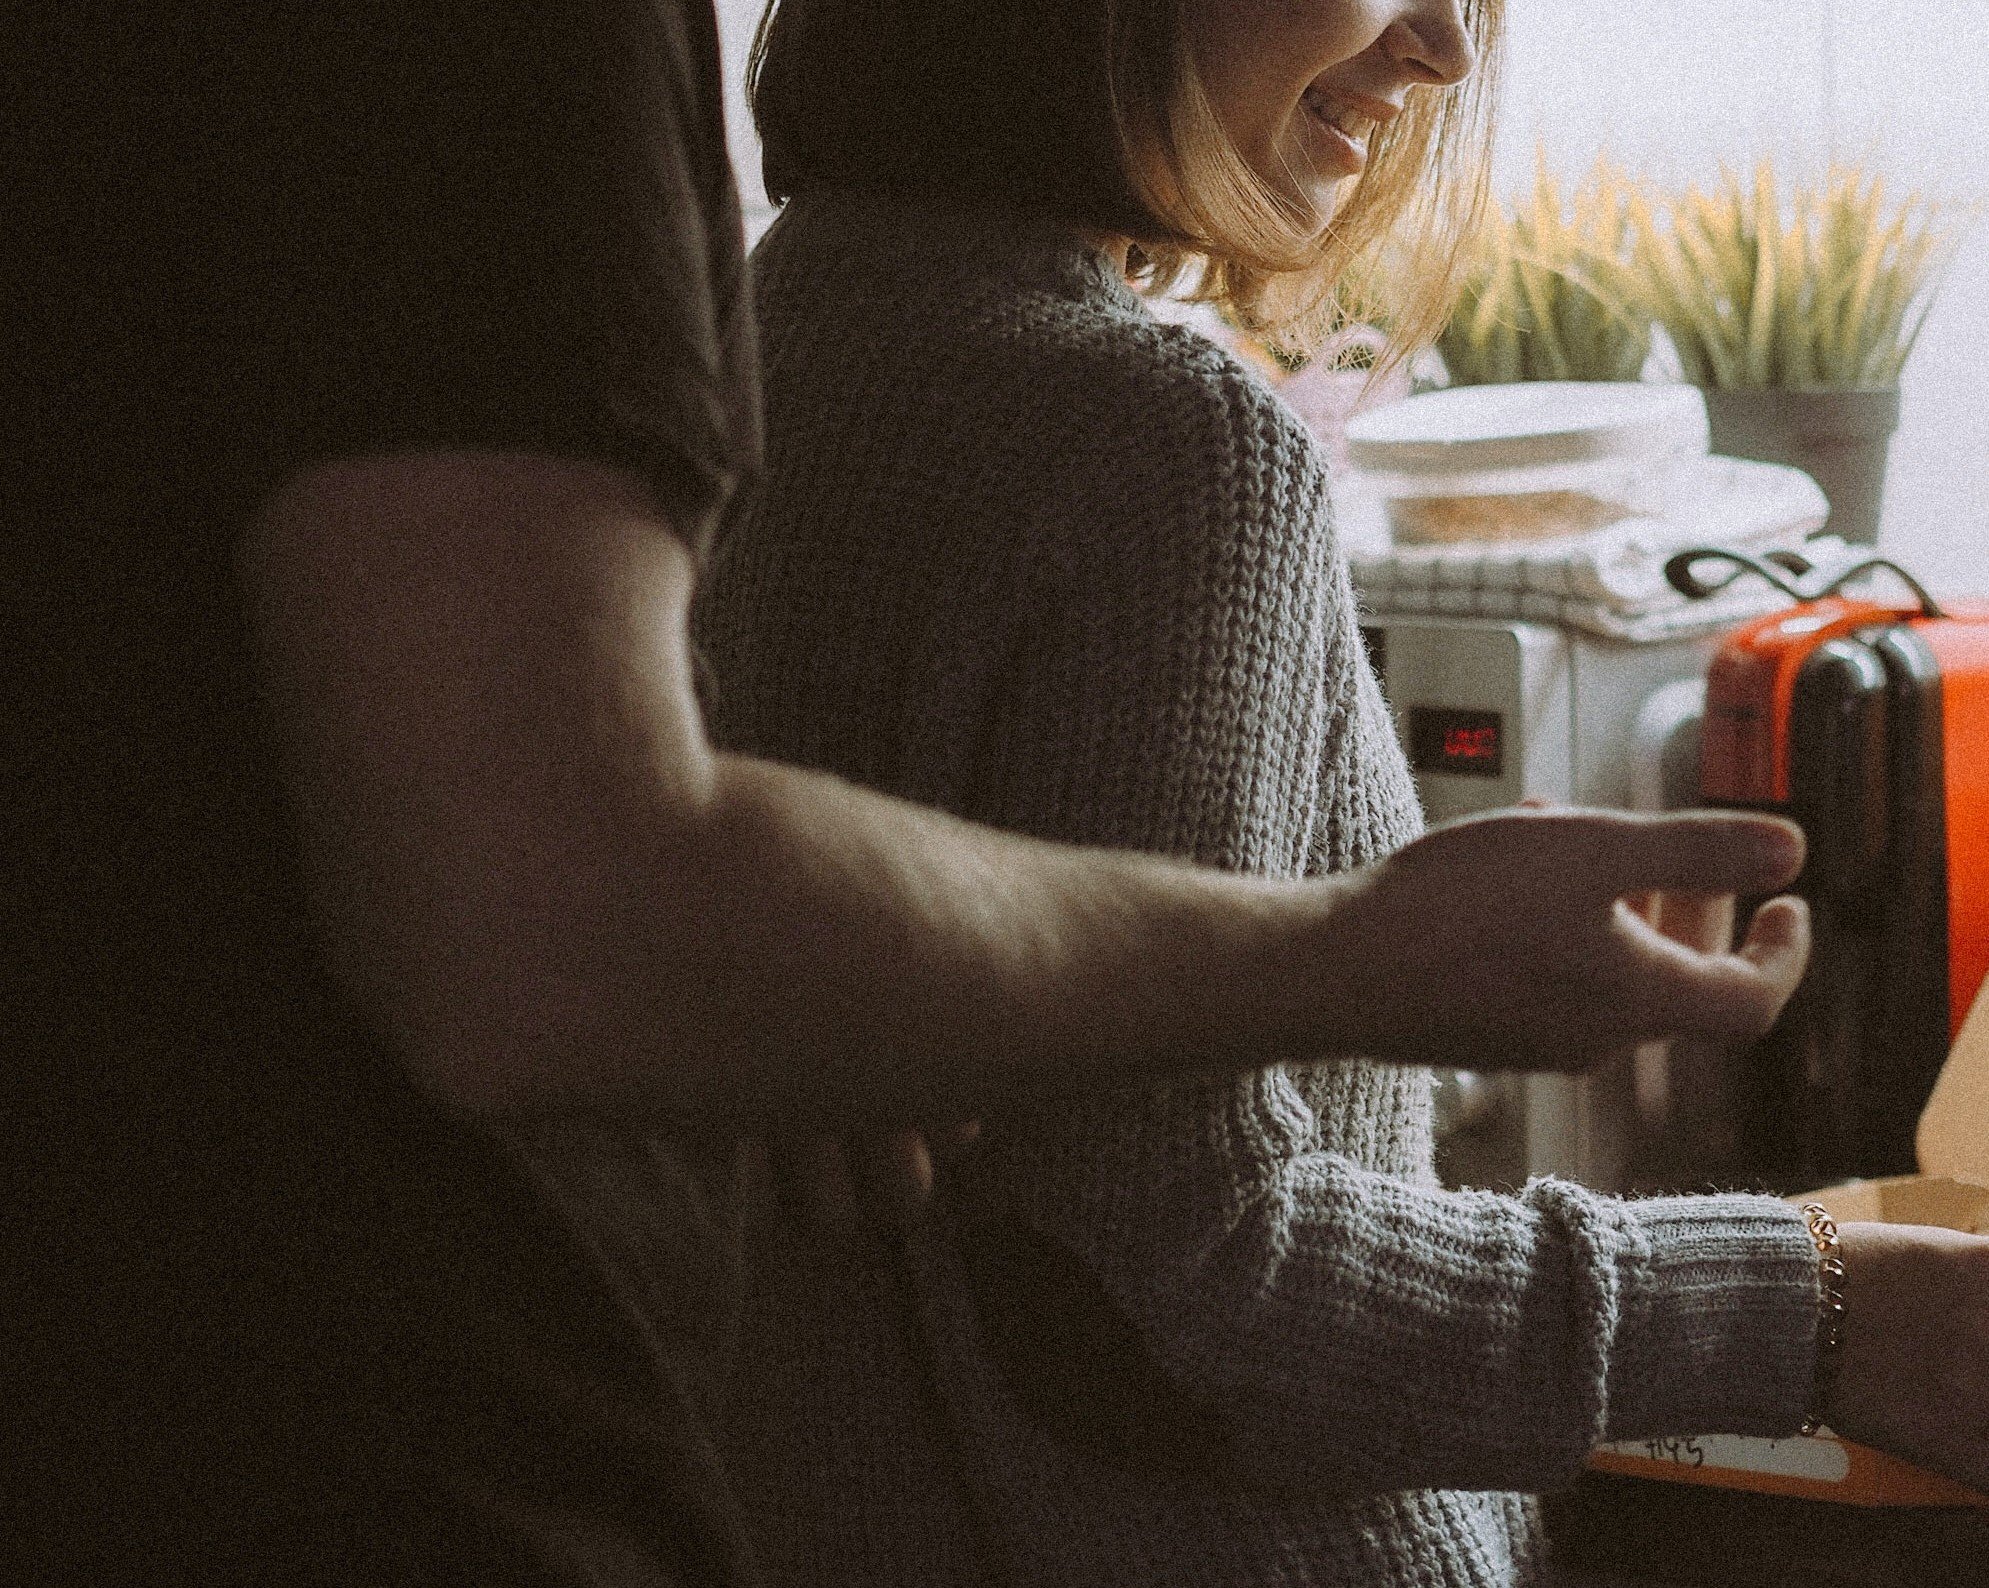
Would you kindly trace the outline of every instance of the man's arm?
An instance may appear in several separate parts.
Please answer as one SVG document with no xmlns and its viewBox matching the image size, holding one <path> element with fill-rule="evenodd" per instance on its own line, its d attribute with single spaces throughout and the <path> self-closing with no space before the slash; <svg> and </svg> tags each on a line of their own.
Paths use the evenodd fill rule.
<svg viewBox="0 0 1989 1588">
<path fill-rule="evenodd" d="M 604 466 L 538 456 L 458 453 L 343 460 L 295 478 L 271 501 L 245 548 L 244 569 L 334 966 L 437 1094 L 472 1114 L 603 1108 L 805 1126 L 962 1118 L 991 1093 L 1287 1053 L 1357 1051 L 1443 1059 L 1492 1028 L 1509 1063 L 1553 1067 L 1661 1031 L 1745 1034 L 1766 1025 L 1799 975 L 1806 940 L 1794 906 L 1766 911 L 1741 955 L 1690 955 L 1613 906 L 1615 893 L 1661 885 L 1760 893 L 1786 883 L 1800 856 L 1784 825 L 1734 817 L 1668 822 L 1543 814 L 1454 827 L 1365 873 L 1304 885 L 1252 882 L 1130 854 L 1060 848 L 980 828 L 810 772 L 714 752 L 697 714 L 686 627 L 695 567 L 684 545 L 635 478 Z M 1526 879 L 1525 945 L 1515 953 L 1502 888 Z M 1441 997 L 1484 959 L 1477 1009 Z"/>
</svg>

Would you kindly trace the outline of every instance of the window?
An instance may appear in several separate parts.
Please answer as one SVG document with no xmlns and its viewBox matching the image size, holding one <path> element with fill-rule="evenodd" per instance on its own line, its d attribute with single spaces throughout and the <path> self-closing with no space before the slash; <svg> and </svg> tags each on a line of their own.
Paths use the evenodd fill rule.
<svg viewBox="0 0 1989 1588">
<path fill-rule="evenodd" d="M 1835 157 L 1867 163 L 1902 194 L 1917 187 L 1965 205 L 1989 194 L 1989 5 L 1979 0 L 1667 0 L 1656 6 L 1597 4 L 1595 0 L 1509 0 L 1511 46 L 1495 175 L 1501 191 L 1529 176 L 1536 145 L 1570 175 L 1606 146 L 1622 163 L 1672 182 L 1711 178 L 1722 159 L 1746 167 L 1768 150 L 1792 167 L 1820 168 Z M 1903 413 L 1889 468 L 1882 547 L 1939 586 L 1989 588 L 1989 455 L 1989 216 L 1969 232 L 1903 379 Z"/>
<path fill-rule="evenodd" d="M 1667 0 L 1653 7 L 1610 0 L 1511 0 L 1508 69 L 1495 174 L 1502 191 L 1528 179 L 1537 145 L 1567 174 L 1577 173 L 1605 146 L 1623 163 L 1670 182 L 1711 178 L 1722 159 L 1744 167 L 1770 150 L 1789 167 L 1821 167 L 1834 156 L 1866 161 L 1904 190 L 1919 187 L 1967 204 L 1989 192 L 1989 4 L 1982 0 Z M 1938 586 L 1989 585 L 1989 406 L 1989 218 L 1969 234 L 1905 376 L 1903 416 L 1888 479 L 1884 546 Z M 759 181 L 757 151 L 739 87 L 760 0 L 718 0 L 732 83 L 732 148 L 753 229 L 770 216 Z"/>
</svg>

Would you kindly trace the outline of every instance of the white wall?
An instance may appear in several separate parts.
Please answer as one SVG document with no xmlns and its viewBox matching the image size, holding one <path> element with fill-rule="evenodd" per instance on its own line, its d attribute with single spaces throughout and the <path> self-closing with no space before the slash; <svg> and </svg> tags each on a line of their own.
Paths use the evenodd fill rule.
<svg viewBox="0 0 1989 1588">
<path fill-rule="evenodd" d="M 1747 167 L 1764 151 L 1791 165 L 1822 165 L 1834 154 L 1865 159 L 1907 188 L 1921 186 L 1965 204 L 1989 195 L 1989 0 L 1508 0 L 1511 31 L 1496 170 L 1503 186 L 1528 179 L 1537 145 L 1565 172 L 1580 171 L 1600 148 L 1667 181 L 1712 177 L 1722 159 Z M 1894 447 L 1883 534 L 1885 546 L 1941 586 L 1989 591 L 1989 234 L 1987 216 L 1969 235 L 1905 377 L 1903 423 Z M 736 90 L 760 0 L 717 0 L 734 93 L 732 147 L 750 210 L 765 210 L 750 127 Z"/>
<path fill-rule="evenodd" d="M 1966 204 L 1989 193 L 1989 0 L 1509 0 L 1512 44 L 1497 162 L 1501 181 L 1523 180 L 1540 144 L 1562 170 L 1578 170 L 1603 146 L 1629 165 L 1671 180 L 1709 177 L 1723 159 L 1746 166 L 1763 150 L 1795 163 L 1822 165 L 1833 155 L 1866 160 L 1905 189 L 1920 187 Z M 1945 587 L 1989 590 L 1989 382 L 1983 378 L 1989 343 L 1989 219 L 1970 232 L 1905 376 L 1903 421 L 1894 445 L 1882 536 L 1885 548 Z"/>
<path fill-rule="evenodd" d="M 744 75 L 752 37 L 766 0 L 715 0 L 728 90 L 728 139 L 748 219 L 749 233 L 768 216 L 768 208 L 760 176 L 757 140 L 753 134 L 744 96 Z"/>
</svg>

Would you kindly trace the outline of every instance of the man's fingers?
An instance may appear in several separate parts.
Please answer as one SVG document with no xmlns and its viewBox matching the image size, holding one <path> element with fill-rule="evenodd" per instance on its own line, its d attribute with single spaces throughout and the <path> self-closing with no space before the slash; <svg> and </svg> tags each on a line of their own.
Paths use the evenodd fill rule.
<svg viewBox="0 0 1989 1588">
<path fill-rule="evenodd" d="M 1689 1037 L 1722 1043 L 1747 1043 L 1766 1033 L 1794 991 L 1810 958 L 1810 906 L 1786 894 L 1771 900 L 1755 911 L 1739 949 L 1707 953 L 1656 929 L 1621 901 L 1617 901 L 1619 928 L 1637 942 L 1632 984 L 1644 991 L 1625 1005 L 1650 1040 Z"/>
<path fill-rule="evenodd" d="M 1532 880 L 1564 898 L 1577 894 L 1614 899 L 1653 891 L 1764 896 L 1788 887 L 1800 871 L 1806 850 L 1800 827 L 1784 818 L 1754 812 L 1691 811 L 1658 814 L 1590 809 L 1520 808 L 1478 814 L 1443 823 L 1402 853 L 1439 866 L 1508 873 L 1521 883 Z"/>
<path fill-rule="evenodd" d="M 1709 954 L 1727 952 L 1732 948 L 1736 900 L 1732 894 L 1686 893 L 1674 892 L 1656 895 L 1656 912 L 1647 916 L 1663 935 L 1690 948 Z"/>
<path fill-rule="evenodd" d="M 1779 990 L 1784 1003 L 1800 980 L 1808 962 L 1810 946 L 1810 921 L 1807 903 L 1798 897 L 1786 895 L 1771 899 L 1758 908 L 1738 952 L 1741 958 L 1754 965 L 1768 982 Z"/>
<path fill-rule="evenodd" d="M 1802 866 L 1805 850 L 1802 832 L 1792 821 L 1765 815 L 1718 812 L 1685 812 L 1660 816 L 1586 813 L 1577 818 L 1591 826 L 1588 857 L 1594 881 L 1614 896 L 1653 891 L 1754 896 L 1776 892 L 1792 883 Z"/>
<path fill-rule="evenodd" d="M 1754 1040 L 1768 1030 L 1795 989 L 1807 965 L 1810 944 L 1808 906 L 1799 899 L 1785 895 L 1769 901 L 1757 911 L 1739 948 L 1733 953 L 1702 953 L 1656 932 L 1624 911 L 1631 930 L 1642 936 L 1652 979 L 1651 1035 L 1661 1037 L 1687 1036 L 1733 1042 Z"/>
</svg>

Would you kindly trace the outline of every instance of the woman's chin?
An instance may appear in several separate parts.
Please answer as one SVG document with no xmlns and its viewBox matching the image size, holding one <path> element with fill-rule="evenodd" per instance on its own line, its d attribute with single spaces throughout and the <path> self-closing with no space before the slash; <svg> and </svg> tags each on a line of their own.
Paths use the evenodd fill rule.
<svg viewBox="0 0 1989 1588">
<path fill-rule="evenodd" d="M 1333 221 L 1351 186 L 1350 181 L 1344 179 L 1318 185 L 1305 195 L 1306 207 L 1313 219 L 1317 230 L 1323 232 Z"/>
<path fill-rule="evenodd" d="M 1270 179 L 1270 184 L 1294 219 L 1311 230 L 1322 231 L 1332 222 L 1352 186 L 1352 177 L 1320 170 L 1315 162 L 1286 162 L 1283 169 Z"/>
<path fill-rule="evenodd" d="M 1319 181 L 1295 191 L 1287 189 L 1284 198 L 1294 221 L 1316 237 L 1328 229 L 1345 197 L 1347 184 L 1343 181 Z"/>
</svg>

